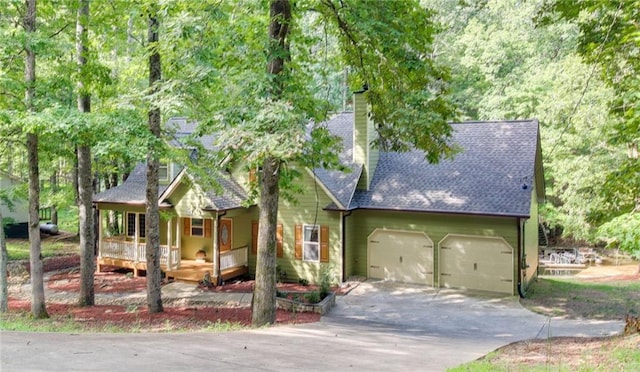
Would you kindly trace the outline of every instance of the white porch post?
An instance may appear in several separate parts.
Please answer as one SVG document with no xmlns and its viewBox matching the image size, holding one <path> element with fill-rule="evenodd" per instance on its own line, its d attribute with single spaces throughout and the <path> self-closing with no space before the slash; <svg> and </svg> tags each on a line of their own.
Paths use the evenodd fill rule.
<svg viewBox="0 0 640 372">
<path fill-rule="evenodd" d="M 171 251 L 172 245 L 172 221 L 173 217 L 171 217 L 167 222 L 168 233 L 167 238 L 168 251 L 167 264 L 167 269 L 169 270 L 173 269 L 172 254 L 172 249 Z"/>
<path fill-rule="evenodd" d="M 177 216 L 176 221 L 176 246 L 178 247 L 177 264 L 177 268 L 179 268 L 181 264 L 181 233 L 182 229 L 180 225 L 180 222 L 181 218 Z"/>
<path fill-rule="evenodd" d="M 134 229 L 135 233 L 134 238 L 134 262 L 137 263 L 139 258 L 138 255 L 139 235 L 140 235 L 139 228 L 139 213 L 135 213 L 135 225 Z"/>
<path fill-rule="evenodd" d="M 218 214 L 216 211 L 215 217 L 213 221 L 213 235 L 212 233 L 213 239 L 213 271 L 217 285 L 221 282 L 220 271 L 220 253 L 218 241 Z"/>
<path fill-rule="evenodd" d="M 98 209 L 98 222 L 97 220 L 98 226 L 98 243 L 97 241 L 98 247 L 98 257 L 101 257 L 102 253 L 101 247 L 102 243 L 103 233 L 103 223 L 102 219 L 103 217 L 102 210 Z"/>
</svg>

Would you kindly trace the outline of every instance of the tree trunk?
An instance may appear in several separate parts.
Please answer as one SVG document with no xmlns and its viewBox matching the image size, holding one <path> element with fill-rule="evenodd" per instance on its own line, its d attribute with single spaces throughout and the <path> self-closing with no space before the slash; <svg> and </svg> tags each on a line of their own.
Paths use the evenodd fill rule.
<svg viewBox="0 0 640 372">
<path fill-rule="evenodd" d="M 260 211 L 255 286 L 252 307 L 252 326 L 261 326 L 274 323 L 276 319 L 276 238 L 279 195 L 280 161 L 273 157 L 267 157 L 264 162 L 260 180 L 261 184 L 259 207 Z M 282 74 L 285 62 L 288 58 L 288 37 L 291 18 L 291 8 L 288 0 L 272 0 L 270 4 L 270 16 L 267 72 L 273 76 L 271 91 L 272 98 L 276 100 L 280 98 L 285 83 Z"/>
<path fill-rule="evenodd" d="M 118 235 L 120 232 L 120 228 L 117 216 L 117 212 L 109 209 L 108 214 L 107 231 L 113 235 Z M 108 175 L 106 184 L 106 188 L 108 189 L 116 187 L 118 184 L 118 173 L 113 172 Z"/>
<path fill-rule="evenodd" d="M 0 313 L 4 313 L 8 311 L 8 299 L 7 264 L 8 256 L 5 238 L 4 230 L 2 210 L 0 208 Z"/>
<path fill-rule="evenodd" d="M 94 283 L 95 261 L 94 218 L 92 204 L 92 196 L 93 192 L 92 181 L 91 145 L 85 142 L 79 144 L 77 148 L 78 180 L 78 200 L 80 247 L 81 258 L 80 263 L 81 276 L 79 302 L 79 306 L 93 306 L 95 302 Z M 91 96 L 87 93 L 83 76 L 87 76 L 83 72 L 86 68 L 86 47 L 87 31 L 86 26 L 89 16 L 89 0 L 80 0 L 80 6 L 77 12 L 76 35 L 76 48 L 78 69 L 80 72 L 77 84 L 78 90 L 77 105 L 79 113 L 88 114 L 91 110 Z"/>
<path fill-rule="evenodd" d="M 38 136 L 34 133 L 27 133 L 26 138 L 28 158 L 29 177 L 29 216 L 28 229 L 30 244 L 30 271 L 32 288 L 31 295 L 31 311 L 34 318 L 47 318 L 44 289 L 43 266 L 41 254 L 41 242 L 39 224 L 39 202 L 40 190 L 39 177 Z M 25 98 L 25 105 L 28 112 L 34 113 L 35 81 L 35 54 L 28 42 L 25 47 L 25 83 L 26 87 Z M 24 28 L 28 35 L 36 32 L 36 0 L 26 0 L 26 10 L 24 18 Z"/>
<path fill-rule="evenodd" d="M 146 228 L 147 292 L 147 303 L 149 313 L 163 312 L 163 306 L 161 296 L 161 283 L 159 222 L 158 193 L 159 177 L 158 173 L 159 167 L 158 151 L 159 141 L 155 141 L 150 144 L 147 159 L 146 213 Z M 158 90 L 158 85 L 161 79 L 161 64 L 160 55 L 157 49 L 159 24 L 156 13 L 152 12 L 149 16 L 148 23 L 148 46 L 151 53 L 149 57 L 149 94 L 153 96 Z M 152 103 L 148 115 L 149 128 L 154 137 L 161 139 L 161 120 L 160 109 Z"/>
<path fill-rule="evenodd" d="M 278 159 L 268 157 L 264 162 L 261 177 L 261 197 L 259 203 L 260 212 L 259 223 L 257 257 L 256 266 L 255 285 L 252 306 L 252 324 L 257 327 L 274 323 L 276 319 L 276 235 L 279 195 L 280 163 Z"/>
</svg>

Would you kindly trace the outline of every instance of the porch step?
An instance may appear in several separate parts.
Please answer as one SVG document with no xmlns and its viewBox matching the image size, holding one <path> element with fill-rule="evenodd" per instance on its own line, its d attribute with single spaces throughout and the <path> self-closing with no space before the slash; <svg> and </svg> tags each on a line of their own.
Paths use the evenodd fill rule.
<svg viewBox="0 0 640 372">
<path fill-rule="evenodd" d="M 244 275 L 248 273 L 248 267 L 244 266 L 240 266 L 240 267 L 231 268 L 226 270 L 221 271 L 222 280 L 225 281 L 230 280 L 230 279 Z"/>
<path fill-rule="evenodd" d="M 179 281 L 199 283 L 203 279 L 206 272 L 211 272 L 211 267 L 205 267 L 199 268 L 195 267 L 191 267 L 189 268 L 166 271 L 166 277 Z M 248 273 L 248 268 L 244 266 L 223 270 L 221 273 L 222 280 L 226 281 L 236 277 L 244 275 Z"/>
</svg>

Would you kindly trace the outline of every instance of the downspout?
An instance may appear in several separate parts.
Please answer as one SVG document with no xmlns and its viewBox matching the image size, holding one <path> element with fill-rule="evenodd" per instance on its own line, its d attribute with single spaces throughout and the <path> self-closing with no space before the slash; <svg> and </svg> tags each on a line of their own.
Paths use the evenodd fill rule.
<svg viewBox="0 0 640 372">
<path fill-rule="evenodd" d="M 341 252 L 342 250 L 342 276 L 341 280 L 343 283 L 346 279 L 346 223 L 346 217 L 350 216 L 352 212 L 348 211 L 349 212 L 341 212 L 341 231 L 342 235 L 341 238 L 342 242 L 341 243 L 342 247 Z"/>
<path fill-rule="evenodd" d="M 524 230 L 522 221 L 520 218 L 516 218 L 517 226 L 517 246 L 518 244 L 517 251 L 518 251 L 517 256 L 517 267 L 518 273 L 517 284 L 517 288 L 520 298 L 524 298 L 526 294 L 523 288 L 522 277 L 522 272 L 524 268 L 522 266 L 522 261 L 524 245 L 523 243 L 524 235 Z"/>
</svg>

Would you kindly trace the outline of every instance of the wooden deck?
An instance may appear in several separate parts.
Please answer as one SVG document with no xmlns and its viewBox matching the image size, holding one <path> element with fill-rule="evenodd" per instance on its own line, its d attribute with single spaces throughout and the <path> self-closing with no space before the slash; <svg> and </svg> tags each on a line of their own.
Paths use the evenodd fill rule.
<svg viewBox="0 0 640 372">
<path fill-rule="evenodd" d="M 212 262 L 198 262 L 194 260 L 185 260 L 181 260 L 180 268 L 168 271 L 165 272 L 167 277 L 178 281 L 195 282 L 200 282 L 208 271 L 212 275 L 213 267 Z M 245 265 L 224 270 L 221 272 L 222 280 L 225 281 L 248 273 L 248 269 Z"/>
<path fill-rule="evenodd" d="M 166 265 L 161 265 L 162 270 L 168 279 L 172 279 L 178 281 L 191 282 L 196 283 L 202 280 L 206 272 L 212 273 L 214 265 L 210 262 L 199 262 L 195 260 L 186 260 L 182 259 L 180 265 L 180 269 L 166 270 Z M 126 268 L 134 270 L 134 276 L 139 276 L 139 271 L 146 271 L 146 263 L 142 262 L 134 262 L 130 260 L 107 258 L 103 257 L 98 259 L 98 272 L 101 267 L 106 265 Z M 244 266 L 226 269 L 221 272 L 222 280 L 225 281 L 248 273 L 248 268 Z"/>
</svg>

